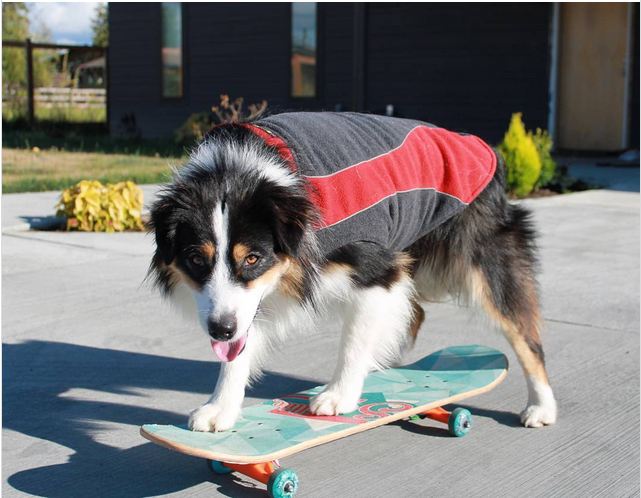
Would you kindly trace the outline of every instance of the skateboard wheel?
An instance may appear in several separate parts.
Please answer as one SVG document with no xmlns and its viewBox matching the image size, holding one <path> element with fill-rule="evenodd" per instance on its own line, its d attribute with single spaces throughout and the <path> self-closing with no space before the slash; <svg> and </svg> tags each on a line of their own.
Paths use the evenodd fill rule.
<svg viewBox="0 0 641 498">
<path fill-rule="evenodd" d="M 292 469 L 280 468 L 273 472 L 269 479 L 267 486 L 268 495 L 272 498 L 289 498 L 294 496 L 298 488 L 298 476 Z"/>
<path fill-rule="evenodd" d="M 448 427 L 450 434 L 456 437 L 463 437 L 468 433 L 472 426 L 472 417 L 470 411 L 460 407 L 453 410 L 450 415 L 448 421 Z"/>
<path fill-rule="evenodd" d="M 210 469 L 211 470 L 216 474 L 222 475 L 231 473 L 232 471 L 233 470 L 225 466 L 222 462 L 214 460 L 207 460 L 208 465 Z"/>
</svg>

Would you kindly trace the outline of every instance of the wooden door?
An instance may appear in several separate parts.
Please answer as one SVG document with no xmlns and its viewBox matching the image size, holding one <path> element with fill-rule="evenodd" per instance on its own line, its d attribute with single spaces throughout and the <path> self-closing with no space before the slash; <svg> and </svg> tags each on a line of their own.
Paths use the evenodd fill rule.
<svg viewBox="0 0 641 498">
<path fill-rule="evenodd" d="M 558 120 L 557 146 L 564 149 L 614 151 L 624 148 L 624 126 L 626 98 L 626 66 L 628 31 L 628 3 L 562 3 L 560 11 L 559 57 Z"/>
</svg>

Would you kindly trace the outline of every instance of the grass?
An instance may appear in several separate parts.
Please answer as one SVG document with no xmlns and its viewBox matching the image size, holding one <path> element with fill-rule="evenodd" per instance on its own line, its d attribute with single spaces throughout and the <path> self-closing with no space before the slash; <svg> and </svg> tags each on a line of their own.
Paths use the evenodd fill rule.
<svg viewBox="0 0 641 498">
<path fill-rule="evenodd" d="M 68 187 L 83 179 L 98 180 L 105 183 L 112 183 L 124 180 L 131 180 L 139 184 L 163 182 L 169 179 L 171 164 L 178 164 L 179 160 L 162 157 L 121 154 L 108 154 L 93 152 L 71 152 L 59 150 L 50 150 L 2 148 L 2 187 L 4 193 L 43 191 L 50 190 L 60 190 Z"/>
<path fill-rule="evenodd" d="M 62 150 L 72 152 L 94 152 L 151 156 L 159 155 L 163 157 L 179 158 L 185 155 L 185 149 L 170 139 L 152 139 L 118 138 L 109 136 L 105 125 L 100 123 L 64 123 L 52 121 L 44 121 L 35 124 L 32 128 L 23 122 L 3 122 L 3 132 L 2 147 L 18 149 L 31 149 L 36 146 L 43 150 L 50 149 Z"/>
<path fill-rule="evenodd" d="M 39 108 L 36 106 L 34 113 L 35 119 L 40 120 L 62 121 L 76 123 L 92 122 L 90 123 L 106 122 L 106 108 L 82 108 L 69 106 L 65 106 L 48 108 Z"/>
<path fill-rule="evenodd" d="M 47 108 L 36 106 L 34 113 L 35 120 L 75 123 L 102 123 L 106 122 L 106 108 L 82 108 L 75 106 L 60 106 Z M 4 105 L 2 115 L 4 121 L 15 121 L 27 119 L 24 110 L 17 111 Z"/>
<path fill-rule="evenodd" d="M 2 185 L 4 193 L 59 190 L 85 179 L 111 183 L 124 180 L 131 180 L 140 184 L 166 181 L 169 177 L 169 164 L 179 164 L 186 153 L 184 148 L 175 144 L 172 139 L 113 138 L 109 136 L 104 123 L 74 123 L 55 121 L 38 121 L 32 126 L 22 120 L 3 121 L 2 155 L 3 171 Z"/>
</svg>

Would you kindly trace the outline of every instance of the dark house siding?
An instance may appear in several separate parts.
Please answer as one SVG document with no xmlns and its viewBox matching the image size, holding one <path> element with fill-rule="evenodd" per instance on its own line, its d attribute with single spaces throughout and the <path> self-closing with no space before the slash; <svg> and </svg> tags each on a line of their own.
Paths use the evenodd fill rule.
<svg viewBox="0 0 641 498">
<path fill-rule="evenodd" d="M 289 4 L 206 3 L 202 4 L 186 4 L 189 45 L 189 70 L 191 83 L 187 96 L 195 105 L 194 110 L 205 110 L 217 101 L 219 93 L 228 93 L 232 96 L 243 96 L 248 103 L 266 98 L 276 105 L 282 105 L 282 99 L 287 93 L 283 91 L 288 83 L 289 21 Z"/>
<path fill-rule="evenodd" d="M 109 67 L 109 112 L 111 133 L 120 134 L 127 132 L 126 126 L 135 126 L 146 136 L 156 136 L 170 133 L 174 124 L 185 119 L 185 105 L 182 101 L 161 99 L 160 5 L 151 3 L 109 3 L 110 28 Z M 125 123 L 125 116 L 134 116 L 135 123 Z"/>
<path fill-rule="evenodd" d="M 351 110 L 355 101 L 354 74 L 354 14 L 358 7 L 350 3 L 318 3 L 318 96 L 314 99 L 290 98 L 290 4 L 183 3 L 184 31 L 184 97 L 180 99 L 161 98 L 160 8 L 158 3 L 110 3 L 110 124 L 113 133 L 123 133 L 123 116 L 132 115 L 143 136 L 169 136 L 193 112 L 206 110 L 216 103 L 220 93 L 244 97 L 247 103 L 268 100 L 271 111 L 336 109 Z M 548 40 L 550 5 L 540 4 L 463 5 L 443 4 L 367 4 L 365 8 L 365 78 L 362 86 L 364 110 L 383 113 L 387 104 L 393 104 L 398 115 L 426 120 L 445 127 L 473 132 L 493 142 L 500 140 L 512 112 L 522 111 L 528 127 L 545 126 L 548 102 Z"/>
<path fill-rule="evenodd" d="M 323 28 L 320 38 L 320 51 L 322 59 L 322 70 L 319 82 L 324 91 L 323 106 L 326 110 L 335 110 L 338 105 L 343 110 L 351 110 L 352 102 L 352 74 L 353 52 L 353 19 L 354 7 L 352 3 L 344 3 L 318 4 Z"/>
<path fill-rule="evenodd" d="M 386 104 L 393 104 L 398 115 L 427 120 L 448 128 L 471 132 L 493 142 L 501 140 L 512 112 L 522 111 L 528 128 L 546 127 L 548 102 L 549 32 L 551 4 L 407 4 L 369 4 L 367 82 L 366 99 L 368 108 L 376 112 L 383 112 Z"/>
</svg>

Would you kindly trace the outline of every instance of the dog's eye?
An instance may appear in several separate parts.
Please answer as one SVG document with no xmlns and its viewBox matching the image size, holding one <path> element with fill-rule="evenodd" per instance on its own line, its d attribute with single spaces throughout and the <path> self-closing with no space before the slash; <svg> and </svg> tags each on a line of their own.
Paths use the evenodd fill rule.
<svg viewBox="0 0 641 498">
<path fill-rule="evenodd" d="M 253 254 L 249 254 L 245 259 L 245 264 L 248 266 L 252 266 L 256 264 L 259 260 L 260 259 L 258 255 Z"/>
<path fill-rule="evenodd" d="M 193 266 L 197 266 L 198 267 L 204 266 L 204 260 L 202 256 L 195 254 L 190 256 L 189 257 L 189 261 Z"/>
</svg>

